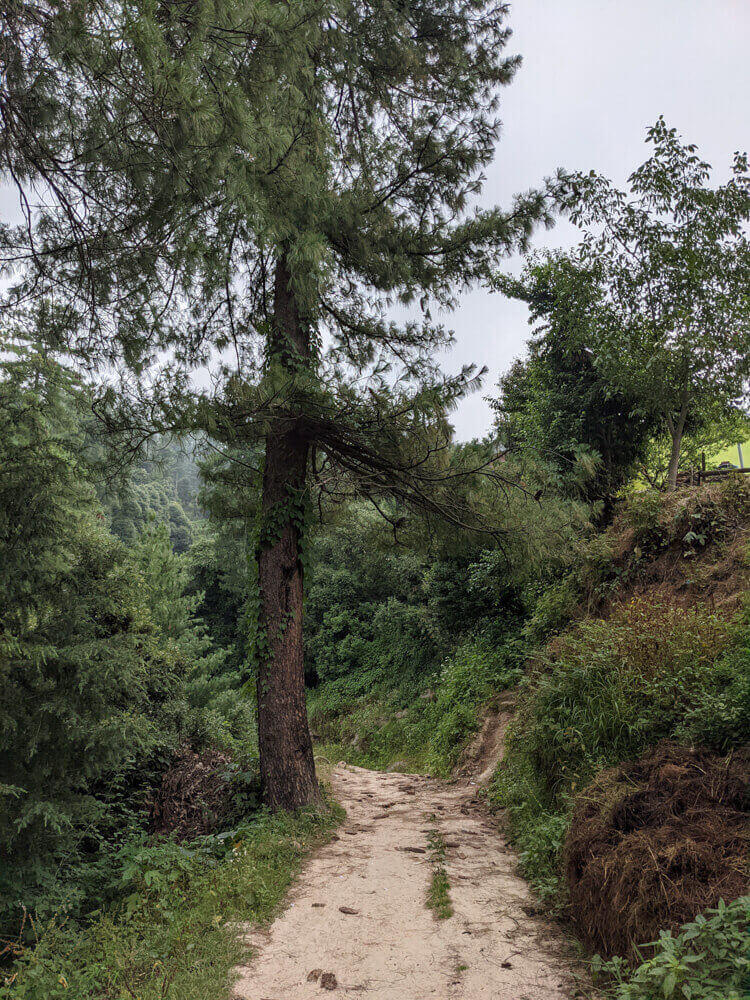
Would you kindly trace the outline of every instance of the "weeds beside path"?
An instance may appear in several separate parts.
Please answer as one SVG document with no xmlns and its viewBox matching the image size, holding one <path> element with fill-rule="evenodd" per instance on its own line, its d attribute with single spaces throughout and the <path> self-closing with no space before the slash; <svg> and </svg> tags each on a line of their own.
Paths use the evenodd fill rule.
<svg viewBox="0 0 750 1000">
<path fill-rule="evenodd" d="M 129 893 L 124 905 L 104 915 L 83 930 L 60 920 L 38 927 L 39 943 L 27 949 L 18 965 L 0 980 L 0 1000 L 222 1000 L 229 995 L 228 980 L 243 952 L 233 928 L 236 921 L 252 920 L 262 925 L 274 916 L 309 851 L 324 841 L 341 815 L 337 806 L 323 813 L 301 813 L 296 816 L 262 814 L 236 831 L 186 847 L 171 841 L 156 841 L 133 853 L 128 869 Z"/>
</svg>

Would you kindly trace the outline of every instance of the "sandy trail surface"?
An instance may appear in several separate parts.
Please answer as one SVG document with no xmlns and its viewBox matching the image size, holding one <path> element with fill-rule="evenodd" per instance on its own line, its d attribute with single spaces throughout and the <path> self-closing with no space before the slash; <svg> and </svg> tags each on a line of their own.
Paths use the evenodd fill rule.
<svg viewBox="0 0 750 1000">
<path fill-rule="evenodd" d="M 571 946 L 553 923 L 546 919 L 516 871 L 517 862 L 498 831 L 474 801 L 476 788 L 470 784 L 454 785 L 428 778 L 373 772 L 340 764 L 332 775 L 333 791 L 348 813 L 337 838 L 310 858 L 284 912 L 265 933 L 245 927 L 246 941 L 253 948 L 247 967 L 239 969 L 233 995 L 240 1000 L 305 1000 L 339 994 L 378 1000 L 551 1000 L 593 997 L 581 969 L 577 968 Z M 453 916 L 439 921 L 425 905 L 434 863 L 429 844 L 436 829 L 444 842 Z"/>
</svg>

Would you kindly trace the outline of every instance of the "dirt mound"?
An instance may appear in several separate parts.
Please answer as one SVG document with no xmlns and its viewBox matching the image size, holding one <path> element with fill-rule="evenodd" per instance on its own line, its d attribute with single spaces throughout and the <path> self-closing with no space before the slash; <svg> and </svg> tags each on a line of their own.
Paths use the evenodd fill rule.
<svg viewBox="0 0 750 1000">
<path fill-rule="evenodd" d="M 628 597 L 648 592 L 678 606 L 687 607 L 698 601 L 731 612 L 739 608 L 750 577 L 744 556 L 750 536 L 750 477 L 729 477 L 725 482 L 681 490 L 671 494 L 642 494 L 631 497 L 606 533 L 616 575 Z"/>
<path fill-rule="evenodd" d="M 692 921 L 698 913 L 748 892 L 748 862 L 750 858 L 750 747 L 741 748 L 726 757 L 664 743 L 642 759 L 603 772 L 577 799 L 564 853 L 572 919 L 588 948 L 601 954 L 634 956 L 634 947 L 654 940 L 660 931 Z"/>
<path fill-rule="evenodd" d="M 210 749 L 197 753 L 186 747 L 180 751 L 171 767 L 164 775 L 160 786 L 153 795 L 150 805 L 150 832 L 157 834 L 175 834 L 181 839 L 192 839 L 215 831 L 232 810 L 230 773 L 232 764 L 231 758 L 219 751 Z"/>
</svg>

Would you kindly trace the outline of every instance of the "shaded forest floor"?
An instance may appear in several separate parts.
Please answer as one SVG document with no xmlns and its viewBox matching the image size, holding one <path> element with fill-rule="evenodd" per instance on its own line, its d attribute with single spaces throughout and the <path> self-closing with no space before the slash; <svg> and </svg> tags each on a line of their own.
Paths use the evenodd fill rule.
<svg viewBox="0 0 750 1000">
<path fill-rule="evenodd" d="M 467 775 L 454 784 L 419 776 L 380 773 L 340 764 L 332 773 L 333 792 L 348 814 L 340 833 L 308 862 L 284 912 L 266 932 L 244 927 L 247 943 L 258 951 L 240 971 L 234 994 L 238 1000 L 306 1000 L 329 992 L 385 1000 L 436 998 L 443 1000 L 553 1000 L 593 995 L 571 945 L 559 927 L 545 916 L 516 872 L 517 860 L 476 799 L 476 787 Z"/>
</svg>

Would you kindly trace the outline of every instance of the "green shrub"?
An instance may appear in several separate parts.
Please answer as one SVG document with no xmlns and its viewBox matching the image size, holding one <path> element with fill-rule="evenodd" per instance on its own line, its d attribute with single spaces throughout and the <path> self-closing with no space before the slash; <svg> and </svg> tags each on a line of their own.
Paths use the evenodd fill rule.
<svg viewBox="0 0 750 1000">
<path fill-rule="evenodd" d="M 435 725 L 430 742 L 429 765 L 431 772 L 446 777 L 458 762 L 461 751 L 469 738 L 478 728 L 480 708 L 492 695 L 509 687 L 519 679 L 521 672 L 522 646 L 514 636 L 498 647 L 491 645 L 490 641 L 481 636 L 461 644 L 445 662 L 440 673 L 433 710 Z"/>
<path fill-rule="evenodd" d="M 703 609 L 685 610 L 640 599 L 617 610 L 609 620 L 585 622 L 554 644 L 545 658 L 534 687 L 524 737 L 525 750 L 542 780 L 550 806 L 587 782 L 598 770 L 635 757 L 662 739 L 672 737 L 679 728 L 684 730 L 686 715 L 703 707 L 709 694 L 720 694 L 727 684 L 726 671 L 716 667 L 731 642 L 730 626 L 714 613 Z M 705 735 L 707 745 L 721 748 L 727 720 L 720 717 Z"/>
<path fill-rule="evenodd" d="M 447 776 L 458 761 L 461 751 L 478 726 L 481 706 L 494 694 L 511 686 L 521 675 L 522 645 L 514 634 L 497 648 L 485 636 L 473 637 L 460 644 L 445 660 L 439 672 L 401 680 L 399 684 L 380 681 L 369 694 L 357 697 L 358 686 L 343 681 L 325 684 L 309 694 L 309 705 L 313 728 L 322 741 L 321 752 L 331 758 L 341 758 L 359 766 L 384 769 L 397 762 L 412 771 Z"/>
<path fill-rule="evenodd" d="M 537 646 L 569 625 L 579 606 L 581 597 L 580 590 L 571 576 L 568 575 L 545 588 L 534 602 L 534 610 L 524 628 L 524 634 L 532 648 Z"/>
<path fill-rule="evenodd" d="M 733 644 L 714 664 L 711 685 L 706 687 L 702 697 L 686 711 L 684 719 L 676 728 L 676 737 L 684 741 L 689 741 L 723 750 L 750 740 L 750 624 L 746 622 L 737 628 Z"/>
<path fill-rule="evenodd" d="M 656 953 L 632 972 L 627 964 L 620 959 L 605 963 L 597 962 L 596 968 L 615 977 L 619 981 L 614 993 L 618 1000 L 746 1000 L 750 993 L 750 895 L 726 905 L 722 904 L 683 927 L 676 936 L 664 931 L 655 943 Z"/>
<path fill-rule="evenodd" d="M 638 492 L 634 492 L 628 497 L 625 512 L 627 522 L 639 533 L 644 533 L 657 528 L 663 516 L 664 510 L 664 493 L 654 489 L 649 489 Z"/>
<path fill-rule="evenodd" d="M 561 904 L 563 881 L 559 862 L 568 822 L 567 808 L 563 807 L 550 808 L 545 787 L 530 758 L 525 751 L 525 717 L 529 706 L 522 702 L 519 711 L 506 736 L 505 762 L 497 769 L 488 791 L 487 800 L 491 809 L 505 809 L 512 838 L 518 849 L 521 870 L 540 897 L 551 905 Z"/>
<path fill-rule="evenodd" d="M 572 795 L 603 769 L 637 757 L 664 738 L 693 742 L 721 751 L 750 739 L 750 611 L 735 627 L 707 609 L 684 610 L 640 599 L 617 610 L 609 620 L 586 621 L 548 646 L 526 690 L 507 740 L 505 760 L 493 782 L 489 797 L 494 806 L 508 809 L 511 829 L 521 850 L 523 871 L 544 894 L 553 896 L 559 887 L 559 851 Z"/>
</svg>

